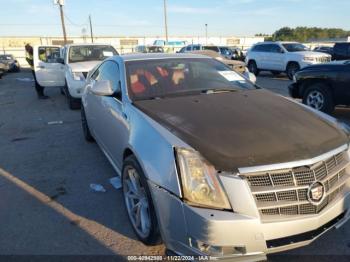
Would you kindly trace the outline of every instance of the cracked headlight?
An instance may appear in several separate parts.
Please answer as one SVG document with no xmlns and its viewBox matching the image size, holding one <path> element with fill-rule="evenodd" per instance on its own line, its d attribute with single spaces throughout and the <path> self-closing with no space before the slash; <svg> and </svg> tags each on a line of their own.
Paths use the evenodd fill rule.
<svg viewBox="0 0 350 262">
<path fill-rule="evenodd" d="M 191 150 L 180 148 L 176 148 L 177 162 L 181 178 L 183 194 L 184 199 L 191 205 L 205 207 L 220 209 L 231 209 L 231 207 L 219 181 L 215 168 L 211 165 L 197 152 Z"/>
</svg>

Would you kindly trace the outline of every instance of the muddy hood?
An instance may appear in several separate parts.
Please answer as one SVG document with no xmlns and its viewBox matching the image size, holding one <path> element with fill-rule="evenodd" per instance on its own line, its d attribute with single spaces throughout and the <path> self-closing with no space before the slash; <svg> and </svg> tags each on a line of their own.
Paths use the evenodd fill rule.
<svg viewBox="0 0 350 262">
<path fill-rule="evenodd" d="M 166 128 L 171 132 L 198 151 L 220 171 L 235 171 L 239 168 L 280 163 L 307 159 L 315 157 L 348 143 L 348 139 L 345 133 L 332 124 L 327 122 L 305 108 L 293 102 L 264 90 L 248 90 L 239 92 L 180 97 L 158 100 L 141 101 L 135 102 L 135 106 Z"/>
</svg>

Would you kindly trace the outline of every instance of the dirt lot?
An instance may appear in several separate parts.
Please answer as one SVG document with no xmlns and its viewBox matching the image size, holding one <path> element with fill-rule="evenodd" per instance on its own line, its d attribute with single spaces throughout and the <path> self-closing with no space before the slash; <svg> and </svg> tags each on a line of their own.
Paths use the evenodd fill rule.
<svg viewBox="0 0 350 262">
<path fill-rule="evenodd" d="M 79 111 L 70 111 L 64 98 L 57 89 L 46 89 L 50 99 L 40 102 L 36 97 L 31 79 L 31 74 L 27 71 L 6 75 L 0 82 L 0 255 L 117 255 L 164 254 L 164 246 L 147 247 L 137 241 L 128 221 L 122 198 L 122 193 L 111 186 L 108 180 L 116 174 L 96 144 L 89 144 L 84 141 L 81 128 Z M 292 254 L 299 255 L 345 254 L 350 255 L 350 222 L 340 230 L 330 232 L 309 246 L 282 255 Z M 280 94 L 287 95 L 287 87 L 290 81 L 283 77 L 272 79 L 270 75 L 264 75 L 258 78 L 258 84 Z M 94 193 L 89 188 L 90 183 L 100 183 L 107 189 L 107 193 Z M 345 120 L 350 120 L 350 109 L 338 109 L 335 115 Z M 48 124 L 48 122 L 62 121 L 55 124 Z"/>
</svg>

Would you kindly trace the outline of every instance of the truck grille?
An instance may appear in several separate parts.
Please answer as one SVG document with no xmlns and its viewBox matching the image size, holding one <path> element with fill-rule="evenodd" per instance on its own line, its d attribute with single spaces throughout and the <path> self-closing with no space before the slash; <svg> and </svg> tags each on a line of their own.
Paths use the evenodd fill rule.
<svg viewBox="0 0 350 262">
<path fill-rule="evenodd" d="M 331 62 L 331 58 L 329 57 L 317 57 L 316 60 L 317 62 L 322 63 Z"/>
<path fill-rule="evenodd" d="M 350 164 L 346 152 L 342 152 L 324 161 L 319 162 L 310 167 L 303 166 L 290 169 L 244 175 L 249 185 L 262 219 L 277 219 L 273 216 L 286 216 L 307 215 L 318 214 L 342 192 L 346 183 L 350 176 L 346 172 L 346 167 Z M 309 202 L 307 195 L 310 185 L 317 181 L 322 182 L 325 187 L 325 199 L 317 206 Z"/>
</svg>

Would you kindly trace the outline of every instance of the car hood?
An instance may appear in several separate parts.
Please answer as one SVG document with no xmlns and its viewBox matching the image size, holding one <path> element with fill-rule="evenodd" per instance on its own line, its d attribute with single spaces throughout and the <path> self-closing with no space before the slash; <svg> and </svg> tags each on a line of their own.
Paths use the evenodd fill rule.
<svg viewBox="0 0 350 262">
<path fill-rule="evenodd" d="M 88 72 L 92 70 L 95 66 L 101 62 L 102 61 L 84 61 L 86 62 L 82 62 L 70 63 L 69 66 L 71 68 L 72 72 Z"/>
<path fill-rule="evenodd" d="M 331 57 L 331 55 L 325 53 L 312 51 L 300 51 L 296 52 L 289 52 L 292 54 L 299 54 L 303 56 L 316 57 Z"/>
<path fill-rule="evenodd" d="M 313 158 L 348 143 L 348 139 L 345 133 L 329 122 L 324 120 L 306 108 L 282 97 L 265 90 L 248 90 L 226 93 L 180 97 L 157 100 L 137 101 L 134 105 L 200 153 L 220 171 L 236 171 L 240 168 L 288 162 Z"/>
</svg>

